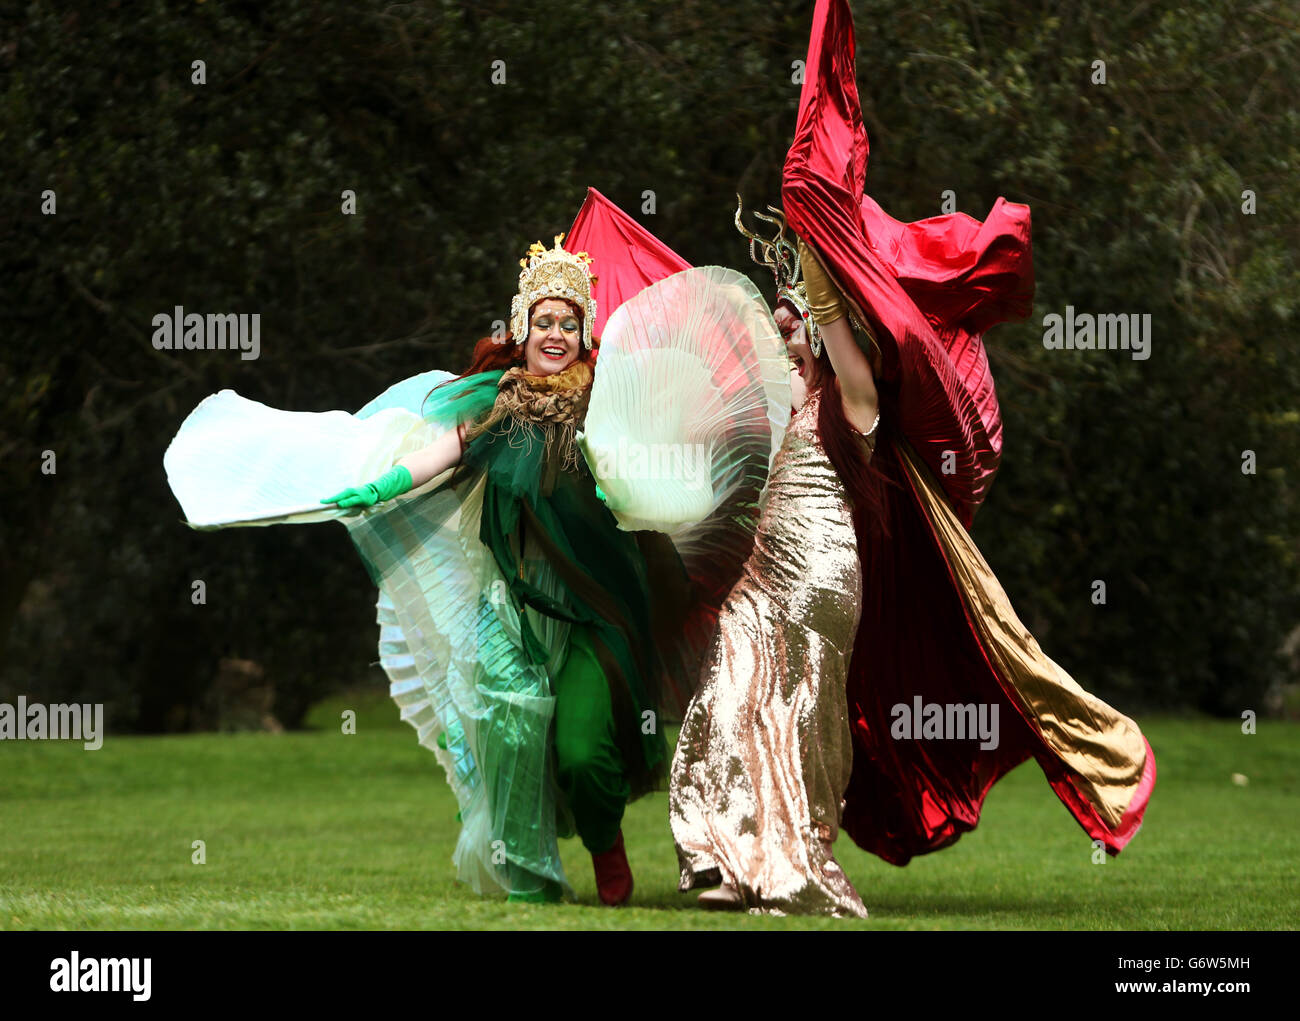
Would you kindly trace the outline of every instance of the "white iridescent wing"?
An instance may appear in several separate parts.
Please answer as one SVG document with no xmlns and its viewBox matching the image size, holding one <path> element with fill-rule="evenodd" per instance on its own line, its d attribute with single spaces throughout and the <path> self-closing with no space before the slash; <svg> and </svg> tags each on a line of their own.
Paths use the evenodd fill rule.
<svg viewBox="0 0 1300 1021">
<path fill-rule="evenodd" d="M 655 282 L 619 307 L 606 324 L 580 446 L 610 508 L 624 529 L 662 531 L 686 542 L 691 532 L 734 498 L 757 499 L 790 417 L 789 363 L 780 333 L 759 292 L 743 274 L 721 267 L 696 267 Z"/>
<path fill-rule="evenodd" d="M 355 415 L 342 411 L 303 413 L 278 410 L 225 390 L 208 397 L 186 418 L 163 457 L 168 480 L 191 528 L 201 529 L 326 521 L 356 514 L 319 501 L 346 488 L 361 485 L 380 476 L 399 459 L 431 442 L 444 427 L 428 423 L 419 415 L 419 397 L 451 374 L 437 371 L 410 378 L 390 388 Z"/>
</svg>

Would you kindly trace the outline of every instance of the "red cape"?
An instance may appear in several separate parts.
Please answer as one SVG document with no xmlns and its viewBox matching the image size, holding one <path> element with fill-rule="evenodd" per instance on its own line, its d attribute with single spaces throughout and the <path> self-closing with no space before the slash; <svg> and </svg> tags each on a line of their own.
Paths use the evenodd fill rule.
<svg viewBox="0 0 1300 1021">
<path fill-rule="evenodd" d="M 904 224 L 893 219 L 863 192 L 869 147 L 857 92 L 853 23 L 845 0 L 817 0 L 796 130 L 784 167 L 783 206 L 789 225 L 818 252 L 827 271 L 878 338 L 883 415 L 890 415 L 897 442 L 879 442 L 872 462 L 889 478 L 889 540 L 858 533 L 864 576 L 863 612 L 851 663 L 847 695 L 854 740 L 854 766 L 842 825 L 857 844 L 894 863 L 946 846 L 976 824 L 984 797 L 997 779 L 1030 756 L 1038 761 L 1056 793 L 1089 835 L 1116 854 L 1138 829 L 1155 777 L 1154 757 L 1134 724 L 1082 690 L 1045 656 L 1019 622 L 966 532 L 998 469 L 1002 442 L 1001 418 L 981 334 L 995 323 L 1029 314 L 1034 286 L 1028 207 L 999 199 L 984 223 L 959 213 Z M 924 704 L 997 706 L 1001 734 L 996 748 L 983 751 L 975 741 L 897 739 L 890 734 L 900 705 L 912 708 L 918 696 Z M 961 525 L 955 533 L 939 524 L 950 512 Z"/>
</svg>

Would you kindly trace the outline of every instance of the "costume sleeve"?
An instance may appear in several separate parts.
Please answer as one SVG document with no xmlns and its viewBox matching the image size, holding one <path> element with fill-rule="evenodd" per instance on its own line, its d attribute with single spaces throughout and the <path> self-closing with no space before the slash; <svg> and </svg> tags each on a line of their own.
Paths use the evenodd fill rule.
<svg viewBox="0 0 1300 1021">
<path fill-rule="evenodd" d="M 447 371 L 433 370 L 397 382 L 352 415 L 342 411 L 307 413 L 281 411 L 224 390 L 205 399 L 186 419 L 163 456 L 170 485 L 192 527 L 199 529 L 316 522 L 355 517 L 357 512 L 318 502 L 332 493 L 374 480 L 405 456 L 420 449 L 451 428 L 483 413 L 494 401 L 500 372 L 483 373 L 459 379 Z M 407 499 L 429 488 L 428 484 L 398 498 Z"/>
<path fill-rule="evenodd" d="M 421 418 L 418 399 L 411 408 L 393 391 L 422 395 L 435 383 L 452 377 L 447 373 L 428 373 L 399 384 L 353 415 L 341 410 L 321 413 L 290 412 L 272 408 L 228 390 L 209 396 L 186 418 L 163 457 L 168 480 L 190 526 L 199 529 L 328 521 L 356 514 L 319 500 L 348 487 L 360 485 L 381 475 L 397 461 L 433 441 L 447 427 Z"/>
</svg>

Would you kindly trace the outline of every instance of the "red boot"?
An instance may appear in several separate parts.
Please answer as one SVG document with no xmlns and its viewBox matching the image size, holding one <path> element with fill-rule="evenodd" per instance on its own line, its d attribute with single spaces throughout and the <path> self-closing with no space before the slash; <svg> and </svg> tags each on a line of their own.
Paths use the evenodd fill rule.
<svg viewBox="0 0 1300 1021">
<path fill-rule="evenodd" d="M 634 885 L 632 875 L 625 851 L 621 829 L 613 846 L 606 852 L 592 855 L 594 869 L 600 900 L 608 906 L 619 906 L 625 904 L 630 898 Z"/>
</svg>

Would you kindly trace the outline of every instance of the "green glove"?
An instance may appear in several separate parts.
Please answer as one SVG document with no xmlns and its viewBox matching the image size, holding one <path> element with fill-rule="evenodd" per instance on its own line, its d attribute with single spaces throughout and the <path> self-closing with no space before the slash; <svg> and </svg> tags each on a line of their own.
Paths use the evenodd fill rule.
<svg viewBox="0 0 1300 1021">
<path fill-rule="evenodd" d="M 340 508 L 359 507 L 368 507 L 409 491 L 413 485 L 413 478 L 404 466 L 398 465 L 373 482 L 358 488 L 348 488 L 333 496 L 319 501 L 323 503 L 336 503 Z"/>
</svg>

